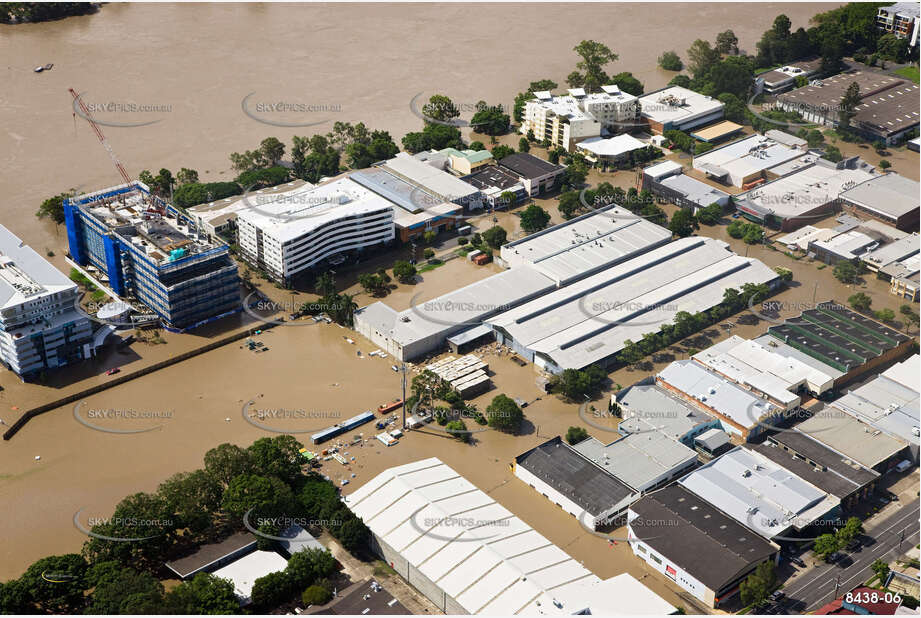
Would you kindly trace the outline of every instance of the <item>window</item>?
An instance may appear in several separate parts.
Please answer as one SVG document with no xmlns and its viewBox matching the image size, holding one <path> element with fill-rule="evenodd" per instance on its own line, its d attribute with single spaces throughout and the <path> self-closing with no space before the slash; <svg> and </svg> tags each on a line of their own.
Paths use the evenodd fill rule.
<svg viewBox="0 0 921 618">
<path fill-rule="evenodd" d="M 656 563 L 661 565 L 663 563 L 662 562 L 661 558 L 660 558 L 654 554 L 649 554 L 653 561 L 657 562 Z"/>
</svg>

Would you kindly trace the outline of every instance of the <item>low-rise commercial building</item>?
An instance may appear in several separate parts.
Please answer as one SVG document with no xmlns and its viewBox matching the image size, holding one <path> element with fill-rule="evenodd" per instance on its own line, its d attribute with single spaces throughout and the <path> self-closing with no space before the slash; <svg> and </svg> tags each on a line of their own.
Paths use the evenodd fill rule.
<svg viewBox="0 0 921 618">
<path fill-rule="evenodd" d="M 921 252 L 921 239 L 916 231 L 901 238 L 866 253 L 860 258 L 870 272 L 877 273 L 880 278 L 888 281 L 891 277 L 891 271 L 886 269 L 894 264 L 904 263 Z"/>
<path fill-rule="evenodd" d="M 737 210 L 746 218 L 761 224 L 787 232 L 793 231 L 804 225 L 811 224 L 840 209 L 841 193 L 858 184 L 871 179 L 875 176 L 856 161 L 834 164 L 819 158 L 815 163 L 775 180 L 762 184 L 751 190 L 733 197 Z"/>
<path fill-rule="evenodd" d="M 884 222 L 900 230 L 911 232 L 917 230 L 919 222 L 919 210 L 921 210 L 921 185 L 894 172 L 868 178 L 862 182 L 844 188 L 840 195 L 843 208 L 861 216 L 871 217 Z"/>
<path fill-rule="evenodd" d="M 683 208 L 689 208 L 693 213 L 714 203 L 718 204 L 724 209 L 730 204 L 730 195 L 694 178 L 683 174 L 683 167 L 675 162 L 668 161 L 643 169 L 643 189 L 651 191 L 655 195 L 662 197 Z"/>
<path fill-rule="evenodd" d="M 57 368 L 92 357 L 95 352 L 92 321 L 76 308 L 80 295 L 77 285 L 5 227 L 0 224 L 0 362 L 21 377 L 30 377 L 43 371 Z"/>
<path fill-rule="evenodd" d="M 781 431 L 771 436 L 762 444 L 746 446 L 813 484 L 824 489 L 841 500 L 842 509 L 846 511 L 853 509 L 863 500 L 872 494 L 880 477 L 878 473 L 834 450 L 820 441 L 822 434 L 813 435 L 797 431 Z"/>
<path fill-rule="evenodd" d="M 274 551 L 256 550 L 214 571 L 213 575 L 218 578 L 229 580 L 233 585 L 235 594 L 241 605 L 245 606 L 252 603 L 251 595 L 256 580 L 272 573 L 284 571 L 287 566 L 287 560 Z"/>
<path fill-rule="evenodd" d="M 797 78 L 808 78 L 818 73 L 821 67 L 821 59 L 814 59 L 810 60 L 799 61 L 760 74 L 755 77 L 755 85 L 756 91 L 760 89 L 767 95 L 777 95 L 790 90 L 796 86 Z"/>
<path fill-rule="evenodd" d="M 658 431 L 690 448 L 695 448 L 695 439 L 713 429 L 721 427 L 719 419 L 708 414 L 655 384 L 654 378 L 647 378 L 612 395 L 612 401 L 616 406 L 622 419 L 618 426 L 618 432 L 625 435 L 653 431 Z"/>
<path fill-rule="evenodd" d="M 786 441 L 785 435 L 792 432 L 805 435 L 819 442 L 853 462 L 878 473 L 883 474 L 911 456 L 908 443 L 860 421 L 855 417 L 834 406 L 826 406 L 817 411 L 808 419 L 795 426 L 790 431 L 782 432 L 771 438 Z"/>
<path fill-rule="evenodd" d="M 728 433 L 740 436 L 744 440 L 753 440 L 784 419 L 786 410 L 773 404 L 760 396 L 735 384 L 692 360 L 679 360 L 671 363 L 656 375 L 656 383 L 677 396 L 718 418 L 721 422 L 721 428 Z"/>
<path fill-rule="evenodd" d="M 345 498 L 347 505 L 372 530 L 371 549 L 383 558 L 398 574 L 447 614 L 521 615 L 623 614 L 672 614 L 676 609 L 633 578 L 616 577 L 603 581 L 436 457 L 387 469 Z"/>
<path fill-rule="evenodd" d="M 614 163 L 629 158 L 629 153 L 646 147 L 646 144 L 628 134 L 624 133 L 616 136 L 607 138 L 595 137 L 576 143 L 576 151 L 580 153 L 589 161 L 594 164 L 603 165 Z"/>
<path fill-rule="evenodd" d="M 807 250 L 815 258 L 827 264 L 834 265 L 843 261 L 851 262 L 856 264 L 858 259 L 878 247 L 879 243 L 872 237 L 856 230 L 852 230 L 837 235 L 827 240 L 814 240 L 809 242 Z"/>
<path fill-rule="evenodd" d="M 708 124 L 722 118 L 724 113 L 724 104 L 716 99 L 679 86 L 672 86 L 643 95 L 639 100 L 641 117 L 653 133 L 662 134 L 670 130 L 688 131 L 693 128 Z"/>
<path fill-rule="evenodd" d="M 835 518 L 840 512 L 840 499 L 825 490 L 806 481 L 756 451 L 741 447 L 737 447 L 699 468 L 680 480 L 679 484 L 743 525 L 769 540 L 784 541 L 816 523 Z"/>
<path fill-rule="evenodd" d="M 702 237 L 689 237 L 677 240 L 577 281 L 489 319 L 498 340 L 541 368 L 554 373 L 570 368 L 582 369 L 592 364 L 608 365 L 624 347 L 626 340 L 638 341 L 644 334 L 657 331 L 663 324 L 670 323 L 678 312 L 706 311 L 723 302 L 723 292 L 728 287 L 739 288 L 746 283 L 776 285 L 777 274 L 756 259 L 739 256 L 730 251 L 724 242 Z"/>
<path fill-rule="evenodd" d="M 805 149 L 795 148 L 776 141 L 766 136 L 755 134 L 695 156 L 693 160 L 693 168 L 716 180 L 741 188 L 760 180 L 771 180 L 781 175 L 772 174 L 771 170 L 782 164 L 801 157 L 806 153 Z"/>
<path fill-rule="evenodd" d="M 510 207 L 521 202 L 527 198 L 528 194 L 524 184 L 517 175 L 495 165 L 489 165 L 478 168 L 476 172 L 461 178 L 466 182 L 478 188 L 482 194 L 484 202 L 493 209 L 501 209 Z M 513 196 L 514 202 L 506 202 L 509 193 Z"/>
<path fill-rule="evenodd" d="M 590 461 L 606 470 L 640 494 L 644 494 L 666 485 L 694 469 L 698 463 L 695 451 L 658 430 L 652 430 L 628 434 L 607 444 L 593 437 L 588 438 L 574 445 L 572 449 Z"/>
<path fill-rule="evenodd" d="M 279 281 L 288 282 L 298 273 L 320 266 L 328 259 L 351 252 L 359 252 L 391 243 L 394 239 L 394 210 L 391 202 L 348 178 L 340 178 L 306 190 L 299 188 L 291 192 L 273 195 L 275 199 L 258 208 L 241 212 L 237 219 L 241 254 L 247 260 Z"/>
<path fill-rule="evenodd" d="M 628 533 L 633 554 L 711 608 L 717 608 L 738 593 L 739 584 L 762 562 L 776 563 L 779 558 L 779 546 L 763 538 L 716 507 L 680 485 L 673 485 L 647 495 L 631 506 L 628 512 Z"/>
<path fill-rule="evenodd" d="M 190 207 L 186 209 L 193 220 L 199 232 L 205 234 L 212 242 L 224 242 L 224 238 L 235 238 L 236 220 L 240 213 L 273 201 L 273 194 L 286 193 L 296 190 L 307 191 L 315 185 L 299 179 L 276 186 L 255 190 L 246 190 L 242 196 L 230 197 L 220 200 Z"/>
<path fill-rule="evenodd" d="M 582 524 L 592 529 L 608 525 L 625 514 L 628 505 L 640 497 L 640 493 L 619 479 L 613 470 L 593 463 L 557 436 L 523 453 L 515 458 L 514 470 L 515 476 L 573 516 L 580 519 Z"/>
<path fill-rule="evenodd" d="M 919 407 L 919 381 L 918 377 L 921 373 L 921 357 L 916 353 L 904 361 L 896 364 L 872 380 L 840 397 L 829 405 L 848 413 L 865 423 L 894 437 L 909 443 L 913 461 L 917 463 L 921 432 L 919 418 L 921 411 Z"/>
<path fill-rule="evenodd" d="M 134 182 L 64 200 L 64 213 L 71 259 L 82 266 L 93 266 L 104 274 L 101 279 L 117 297 L 133 297 L 148 307 L 170 328 L 188 330 L 241 310 L 239 277 L 227 245 L 210 241 L 196 230 L 194 221 L 151 193 L 144 183 Z"/>
<path fill-rule="evenodd" d="M 713 428 L 701 434 L 694 439 L 694 446 L 698 453 L 703 456 L 703 461 L 709 461 L 733 448 L 729 434 L 721 429 Z"/>
<path fill-rule="evenodd" d="M 566 168 L 560 165 L 551 163 L 528 153 L 516 153 L 507 156 L 498 162 L 499 167 L 517 177 L 524 187 L 529 196 L 538 196 L 549 192 L 557 187 Z"/>
<path fill-rule="evenodd" d="M 833 228 L 818 228 L 810 225 L 806 225 L 794 231 L 777 238 L 773 241 L 784 246 L 791 250 L 799 250 L 804 252 L 808 251 L 810 243 L 814 241 L 827 241 L 841 233 Z"/>
<path fill-rule="evenodd" d="M 429 161 L 425 161 L 401 151 L 394 157 L 375 166 L 391 175 L 403 180 L 422 192 L 440 201 L 453 203 L 462 206 L 467 210 L 475 210 L 481 207 L 479 191 L 474 187 L 446 171 L 444 161 L 439 158 Z"/>
<path fill-rule="evenodd" d="M 416 159 L 430 163 L 438 161 L 444 161 L 445 169 L 459 176 L 465 176 L 475 172 L 476 170 L 493 163 L 493 155 L 487 150 L 460 150 L 453 148 L 447 148 L 440 150 L 434 150 L 414 155 Z"/>
<path fill-rule="evenodd" d="M 850 310 L 834 301 L 821 303 L 782 324 L 770 326 L 768 335 L 841 373 L 835 380 L 834 390 L 879 366 L 906 356 L 912 344 L 912 339 L 895 330 Z"/>
<path fill-rule="evenodd" d="M 743 126 L 727 120 L 724 120 L 708 126 L 696 129 L 690 132 L 690 136 L 703 142 L 714 143 L 723 141 L 743 130 Z"/>
<path fill-rule="evenodd" d="M 607 133 L 616 133 L 636 127 L 639 110 L 636 97 L 620 90 L 616 85 L 602 86 L 602 92 L 589 94 L 580 88 L 570 89 L 567 95 L 554 95 L 547 91 L 536 92 L 533 99 L 526 102 L 520 133 L 525 134 L 532 132 L 538 141 L 549 141 L 552 145 L 571 152 L 577 143 L 591 137 L 597 137 Z"/>
</svg>

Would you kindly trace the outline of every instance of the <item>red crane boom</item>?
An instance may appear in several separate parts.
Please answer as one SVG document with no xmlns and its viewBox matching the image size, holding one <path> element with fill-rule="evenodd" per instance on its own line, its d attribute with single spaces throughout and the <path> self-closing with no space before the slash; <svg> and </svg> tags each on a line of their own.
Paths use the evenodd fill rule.
<svg viewBox="0 0 921 618">
<path fill-rule="evenodd" d="M 87 120 L 95 134 L 108 153 L 125 184 L 131 184 L 131 179 L 121 162 L 119 160 L 110 146 L 100 128 L 94 119 L 89 109 L 72 87 L 67 89 L 81 109 L 83 117 Z"/>
</svg>

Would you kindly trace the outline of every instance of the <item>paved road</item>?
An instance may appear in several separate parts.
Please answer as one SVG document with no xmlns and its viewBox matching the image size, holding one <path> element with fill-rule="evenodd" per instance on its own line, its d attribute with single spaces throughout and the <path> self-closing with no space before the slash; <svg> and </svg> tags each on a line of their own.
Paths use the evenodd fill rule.
<svg viewBox="0 0 921 618">
<path fill-rule="evenodd" d="M 836 581 L 838 585 L 838 596 L 868 580 L 873 573 L 869 566 L 878 558 L 888 562 L 919 542 L 919 499 L 914 499 L 893 510 L 891 514 L 867 527 L 863 535 L 875 539 L 875 543 L 865 547 L 858 553 L 843 552 L 846 557 L 837 565 L 823 565 L 807 573 L 803 579 L 793 582 L 783 589 L 788 597 L 784 605 L 791 612 L 802 614 L 813 611 L 835 598 Z"/>
</svg>

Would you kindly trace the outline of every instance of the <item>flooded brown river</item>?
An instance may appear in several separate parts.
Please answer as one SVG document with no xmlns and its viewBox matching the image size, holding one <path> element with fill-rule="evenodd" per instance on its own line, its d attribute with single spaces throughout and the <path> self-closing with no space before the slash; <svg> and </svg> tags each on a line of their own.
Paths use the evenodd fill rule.
<svg viewBox="0 0 921 618">
<path fill-rule="evenodd" d="M 69 87 L 100 108 L 97 117 L 111 124 L 159 121 L 140 127 L 103 126 L 109 142 L 132 176 L 142 169 L 193 167 L 207 180 L 230 179 L 228 152 L 251 149 L 270 134 L 290 143 L 290 136 L 328 131 L 336 119 L 388 130 L 396 139 L 421 125 L 408 106 L 418 92 L 443 92 L 458 102 L 510 102 L 532 80 L 550 77 L 561 84 L 578 60 L 571 49 L 582 39 L 602 40 L 621 56 L 608 72 L 631 71 L 650 89 L 665 85 L 672 74 L 656 68 L 656 56 L 672 48 L 682 54 L 696 37 L 712 40 L 719 31 L 732 28 L 747 51 L 780 11 L 789 15 L 795 28 L 834 4 L 692 4 L 315 5 L 249 4 L 108 4 L 95 15 L 42 24 L 0 27 L 0 195 L 0 221 L 41 252 L 54 249 L 59 268 L 65 245 L 64 231 L 33 216 L 42 198 L 73 188 L 88 191 L 120 182 L 111 161 L 84 121 L 73 114 Z M 303 410 L 314 414 L 281 429 L 314 430 L 396 398 L 400 385 L 389 360 L 356 356 L 374 349 L 366 342 L 346 343 L 342 328 L 325 326 L 281 327 L 261 338 L 271 351 L 257 354 L 234 344 L 92 397 L 79 409 L 83 420 L 102 411 L 137 412 L 143 419 L 94 417 L 93 424 L 118 429 L 158 428 L 144 433 L 116 434 L 94 430 L 75 420 L 72 406 L 43 415 L 0 449 L 0 502 L 6 505 L 0 564 L 0 581 L 15 576 L 40 556 L 78 551 L 85 537 L 71 523 L 80 508 L 84 517 L 106 517 L 120 498 L 138 491 L 151 491 L 173 473 L 198 467 L 206 450 L 224 441 L 246 444 L 270 433 L 244 421 L 241 408 L 251 399 L 255 408 Z M 508 465 L 517 454 L 579 422 L 575 407 L 547 397 L 528 406 L 526 434 L 518 438 L 485 431 L 471 447 L 437 434 L 412 433 L 391 449 L 374 442 L 357 449 L 351 470 L 326 466 L 334 479 L 351 478 L 349 491 L 386 466 L 436 454 L 604 578 L 627 570 L 640 578 L 644 570 L 623 545 L 610 548 L 512 476 Z M 285 101 L 326 108 L 308 115 L 327 124 L 295 128 L 264 125 L 242 113 L 242 100 L 252 92 L 252 102 Z M 533 402 L 540 394 L 532 367 L 519 367 L 505 358 L 488 357 L 498 388 L 476 400 L 482 409 L 498 391 Z M 0 372 L 0 417 L 8 423 L 37 399 L 50 399 L 48 389 L 21 385 L 8 371 Z M 426 274 L 425 298 L 487 273 L 459 260 Z M 194 344 L 174 340 L 150 350 L 150 358 L 165 357 Z M 391 302 L 405 307 L 416 290 L 399 289 Z M 679 600 L 651 576 L 645 582 L 677 604 Z M 33 66 L 54 62 L 51 72 L 34 74 Z"/>
</svg>

